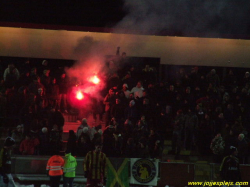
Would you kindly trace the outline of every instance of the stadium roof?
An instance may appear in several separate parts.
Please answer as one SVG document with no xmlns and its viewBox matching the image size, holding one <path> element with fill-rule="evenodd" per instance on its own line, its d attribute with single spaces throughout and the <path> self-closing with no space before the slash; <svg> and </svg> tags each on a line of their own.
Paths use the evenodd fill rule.
<svg viewBox="0 0 250 187">
<path fill-rule="evenodd" d="M 8 1 L 0 1 L 0 26 L 5 26 L 31 28 L 53 29 L 82 31 L 99 32 L 109 32 L 133 34 L 158 35 L 198 37 L 220 38 L 243 39 L 249 39 L 250 27 L 250 21 L 249 14 L 250 6 L 250 1 L 246 0 L 237 1 L 235 0 L 230 1 L 226 0 L 212 0 L 208 1 L 202 0 L 120 0 L 79 0 L 71 1 L 67 0 L 55 1 L 31 1 L 33 0 L 17 1 L 12 0 Z"/>
</svg>

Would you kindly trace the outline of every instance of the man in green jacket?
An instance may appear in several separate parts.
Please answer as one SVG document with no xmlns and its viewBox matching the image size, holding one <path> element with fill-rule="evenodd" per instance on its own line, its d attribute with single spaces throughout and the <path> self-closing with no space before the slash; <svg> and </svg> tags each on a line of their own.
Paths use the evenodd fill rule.
<svg viewBox="0 0 250 187">
<path fill-rule="evenodd" d="M 73 183 L 75 176 L 75 171 L 77 164 L 77 160 L 76 162 L 75 156 L 74 158 L 71 154 L 71 151 L 67 150 L 65 153 L 65 157 L 64 172 L 64 176 L 63 178 L 64 182 L 63 187 L 68 187 L 66 186 L 73 187 Z"/>
</svg>

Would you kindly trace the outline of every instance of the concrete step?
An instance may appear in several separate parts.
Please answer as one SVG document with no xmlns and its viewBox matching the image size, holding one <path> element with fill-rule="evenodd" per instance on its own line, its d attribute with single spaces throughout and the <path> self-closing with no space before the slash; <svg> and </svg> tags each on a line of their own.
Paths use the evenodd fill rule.
<svg viewBox="0 0 250 187">
<path fill-rule="evenodd" d="M 68 114 L 64 113 L 63 115 L 65 122 L 76 122 L 78 119 L 78 114 Z"/>
</svg>

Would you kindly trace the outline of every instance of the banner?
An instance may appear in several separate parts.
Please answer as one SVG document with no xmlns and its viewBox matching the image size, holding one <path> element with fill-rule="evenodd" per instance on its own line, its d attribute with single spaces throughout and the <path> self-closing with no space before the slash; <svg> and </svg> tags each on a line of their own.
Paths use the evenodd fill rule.
<svg viewBox="0 0 250 187">
<path fill-rule="evenodd" d="M 108 164 L 107 173 L 107 178 L 106 187 L 129 187 L 129 168 L 128 159 L 126 158 L 107 158 L 107 166 Z"/>
<path fill-rule="evenodd" d="M 130 179 L 130 183 L 133 184 L 148 185 L 157 186 L 158 173 L 159 167 L 158 168 L 159 160 L 160 159 L 145 159 L 135 158 L 131 158 L 130 170 L 131 174 Z"/>
</svg>

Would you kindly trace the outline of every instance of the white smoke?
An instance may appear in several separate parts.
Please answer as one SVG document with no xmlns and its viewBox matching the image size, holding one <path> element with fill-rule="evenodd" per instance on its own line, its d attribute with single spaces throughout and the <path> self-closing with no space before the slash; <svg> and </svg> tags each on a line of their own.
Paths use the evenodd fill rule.
<svg viewBox="0 0 250 187">
<path fill-rule="evenodd" d="M 127 14 L 115 27 L 116 32 L 140 34 L 152 34 L 154 35 L 165 34 L 181 36 L 192 36 L 215 37 L 235 35 L 247 34 L 249 30 L 249 24 L 250 22 L 248 18 L 250 1 L 241 1 L 211 0 L 209 1 L 201 0 L 137 0 L 124 0 L 124 9 Z"/>
</svg>

